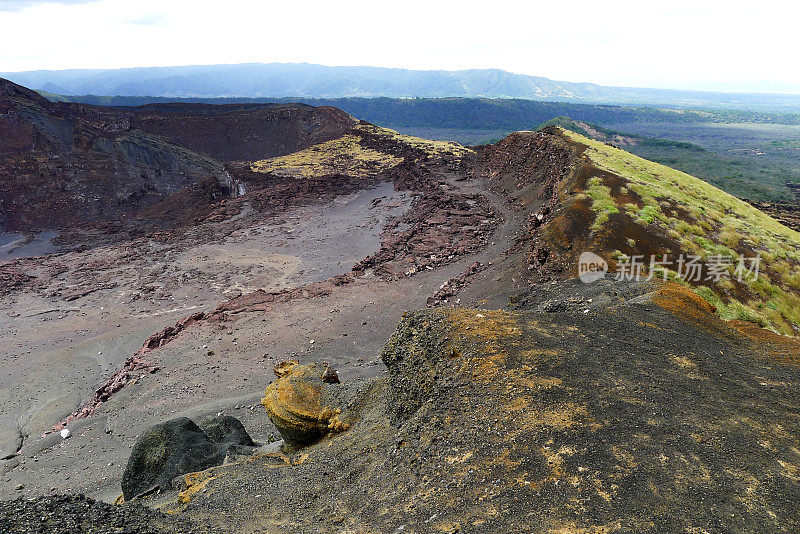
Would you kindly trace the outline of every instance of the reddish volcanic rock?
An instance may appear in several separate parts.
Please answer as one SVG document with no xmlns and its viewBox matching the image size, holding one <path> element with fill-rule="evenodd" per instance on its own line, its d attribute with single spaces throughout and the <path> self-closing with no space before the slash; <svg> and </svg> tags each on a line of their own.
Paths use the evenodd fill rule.
<svg viewBox="0 0 800 534">
<path fill-rule="evenodd" d="M 253 161 L 287 154 L 318 143 L 341 137 L 357 122 L 340 109 L 329 107 L 316 107 L 300 104 L 243 104 L 221 105 L 191 104 L 152 104 L 136 108 L 129 108 L 132 115 L 132 127 L 146 133 L 157 135 L 177 144 L 224 162 L 233 161 Z"/>
<path fill-rule="evenodd" d="M 97 389 L 92 399 L 85 403 L 81 409 L 67 417 L 64 421 L 53 426 L 53 432 L 66 428 L 68 424 L 76 419 L 87 417 L 94 413 L 98 406 L 107 401 L 116 393 L 135 378 L 144 374 L 157 372 L 160 368 L 157 364 L 146 359 L 150 352 L 168 343 L 176 337 L 186 328 L 206 317 L 205 313 L 199 312 L 184 319 L 173 326 L 168 326 L 158 333 L 151 335 L 137 352 L 125 361 L 124 365 Z"/>
<path fill-rule="evenodd" d="M 20 267 L 17 262 L 9 262 L 4 264 L 0 264 L 0 295 L 25 288 L 34 280 L 34 277 L 25 274 Z"/>
<path fill-rule="evenodd" d="M 171 226 L 193 222 L 195 217 L 166 217 L 152 222 L 149 208 L 180 193 L 201 213 L 223 196 L 241 194 L 223 164 L 228 161 L 245 159 L 252 160 L 286 154 L 342 135 L 357 122 L 341 110 L 291 104 L 265 104 L 218 106 L 187 104 L 145 106 L 140 108 L 110 108 L 49 101 L 34 92 L 0 78 L 0 230 L 5 231 L 73 228 L 77 224 L 113 221 L 135 226 Z M 214 180 L 219 191 L 209 195 L 204 181 Z"/>
</svg>

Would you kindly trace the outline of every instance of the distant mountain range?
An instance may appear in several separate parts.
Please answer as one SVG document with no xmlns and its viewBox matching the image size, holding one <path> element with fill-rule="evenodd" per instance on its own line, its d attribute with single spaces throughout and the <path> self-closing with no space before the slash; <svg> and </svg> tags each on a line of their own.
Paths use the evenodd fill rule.
<svg viewBox="0 0 800 534">
<path fill-rule="evenodd" d="M 202 98 L 217 97 L 296 97 L 301 98 L 376 97 L 410 98 L 415 97 L 439 98 L 445 97 L 511 98 L 570 102 L 652 106 L 663 105 L 690 108 L 719 108 L 766 111 L 800 112 L 800 94 L 734 93 L 602 86 L 594 84 L 557 81 L 542 77 L 517 74 L 495 69 L 449 71 L 439 70 L 416 70 L 370 67 L 338 67 L 301 63 L 246 64 L 135 68 L 103 70 L 65 70 L 0 73 L 2 77 L 35 89 L 61 95 L 111 95 Z"/>
</svg>

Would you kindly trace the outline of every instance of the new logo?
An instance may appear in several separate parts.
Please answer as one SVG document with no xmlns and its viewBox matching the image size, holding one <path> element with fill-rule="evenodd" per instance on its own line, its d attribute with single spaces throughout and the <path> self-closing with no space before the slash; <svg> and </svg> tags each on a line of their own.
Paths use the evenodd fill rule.
<svg viewBox="0 0 800 534">
<path fill-rule="evenodd" d="M 583 252 L 580 256 L 578 262 L 578 274 L 581 281 L 585 283 L 592 283 L 604 278 L 609 268 L 607 262 L 601 257 L 591 252 Z"/>
</svg>

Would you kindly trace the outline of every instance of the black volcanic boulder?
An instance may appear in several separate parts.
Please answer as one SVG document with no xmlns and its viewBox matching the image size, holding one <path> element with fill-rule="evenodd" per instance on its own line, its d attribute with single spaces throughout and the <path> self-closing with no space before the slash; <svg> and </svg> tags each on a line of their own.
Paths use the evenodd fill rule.
<svg viewBox="0 0 800 534">
<path fill-rule="evenodd" d="M 168 489 L 172 487 L 172 480 L 178 475 L 205 470 L 211 467 L 223 464 L 229 453 L 241 454 L 252 451 L 255 444 L 239 421 L 231 417 L 208 417 L 202 422 L 203 429 L 186 417 L 179 417 L 151 427 L 141 434 L 135 444 L 123 475 L 122 483 L 123 497 L 128 500 L 155 490 Z"/>
<path fill-rule="evenodd" d="M 199 423 L 199 427 L 212 441 L 223 444 L 247 447 L 256 447 L 257 445 L 252 439 L 240 421 L 234 417 L 230 416 L 208 416 Z"/>
</svg>

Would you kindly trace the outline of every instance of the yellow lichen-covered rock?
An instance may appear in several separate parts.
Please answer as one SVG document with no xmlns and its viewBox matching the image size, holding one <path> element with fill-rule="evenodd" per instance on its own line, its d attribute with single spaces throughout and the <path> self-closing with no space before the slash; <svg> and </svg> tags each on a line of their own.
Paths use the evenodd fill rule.
<svg viewBox="0 0 800 534">
<path fill-rule="evenodd" d="M 345 174 L 356 177 L 367 177 L 374 176 L 403 162 L 403 158 L 379 151 L 362 145 L 360 137 L 356 135 L 346 135 L 339 138 L 314 145 L 305 149 L 286 155 L 251 163 L 251 171 L 258 173 L 268 173 L 280 176 L 309 179 L 338 174 Z"/>
<path fill-rule="evenodd" d="M 316 364 L 302 365 L 293 360 L 276 365 L 274 372 L 278 378 L 267 387 L 262 403 L 269 417 L 287 443 L 295 445 L 307 444 L 328 433 L 349 430 L 349 425 L 341 419 L 340 402 L 337 397 L 339 386 L 322 381 L 324 370 Z"/>
</svg>

